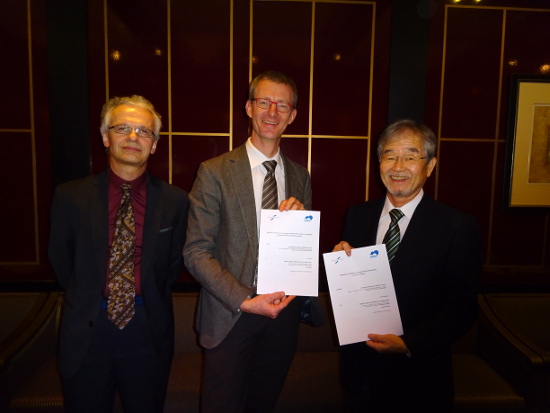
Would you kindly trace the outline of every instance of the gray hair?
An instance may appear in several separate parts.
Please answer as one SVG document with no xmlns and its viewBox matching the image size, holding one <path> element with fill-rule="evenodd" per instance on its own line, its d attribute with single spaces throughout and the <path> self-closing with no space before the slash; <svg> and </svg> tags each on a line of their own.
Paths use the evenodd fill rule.
<svg viewBox="0 0 550 413">
<path fill-rule="evenodd" d="M 437 137 L 431 129 L 425 125 L 410 119 L 403 119 L 394 122 L 386 127 L 379 138 L 377 149 L 378 159 L 381 160 L 383 149 L 391 139 L 407 132 L 411 132 L 416 136 L 421 139 L 425 151 L 427 155 L 427 163 L 436 156 L 437 142 Z"/>
<path fill-rule="evenodd" d="M 136 107 L 144 109 L 148 111 L 152 114 L 154 121 L 154 128 L 153 132 L 156 140 L 160 137 L 159 133 L 162 125 L 161 116 L 155 109 L 152 103 L 141 95 L 133 95 L 130 97 L 114 97 L 110 99 L 103 105 L 101 113 L 101 120 L 100 133 L 107 133 L 113 110 L 120 105 L 124 105 Z"/>
<path fill-rule="evenodd" d="M 292 78 L 285 74 L 284 73 L 272 70 L 268 70 L 259 74 L 254 78 L 250 84 L 249 89 L 249 100 L 254 100 L 257 87 L 260 82 L 264 80 L 268 80 L 274 82 L 278 84 L 282 84 L 286 85 L 290 87 L 293 95 L 292 102 L 293 109 L 296 109 L 297 101 L 298 97 L 298 93 L 296 85 Z"/>
</svg>

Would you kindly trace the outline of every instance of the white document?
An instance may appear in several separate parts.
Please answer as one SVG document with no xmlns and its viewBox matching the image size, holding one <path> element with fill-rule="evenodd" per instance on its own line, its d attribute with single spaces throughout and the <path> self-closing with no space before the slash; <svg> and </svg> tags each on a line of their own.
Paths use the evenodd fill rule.
<svg viewBox="0 0 550 413">
<path fill-rule="evenodd" d="M 257 288 L 258 294 L 262 294 L 283 291 L 288 295 L 311 296 L 318 296 L 318 272 L 320 211 L 308 211 L 294 210 L 281 212 L 277 210 L 262 210 L 261 215 Z"/>
<path fill-rule="evenodd" d="M 353 249 L 350 258 L 342 251 L 323 254 L 333 311 L 340 345 L 349 344 L 369 340 L 368 333 L 403 335 L 403 330 L 385 245 L 380 245 Z"/>
</svg>

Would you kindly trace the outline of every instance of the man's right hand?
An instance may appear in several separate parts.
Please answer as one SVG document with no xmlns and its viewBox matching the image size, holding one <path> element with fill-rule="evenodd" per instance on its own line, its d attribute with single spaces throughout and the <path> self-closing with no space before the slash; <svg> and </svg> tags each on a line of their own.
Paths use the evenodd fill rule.
<svg viewBox="0 0 550 413">
<path fill-rule="evenodd" d="M 355 247 L 352 247 L 349 243 L 345 241 L 341 241 L 341 242 L 335 245 L 333 249 L 333 252 L 341 251 L 345 251 L 345 252 L 347 256 L 351 256 L 351 250 Z"/>
<path fill-rule="evenodd" d="M 275 319 L 279 314 L 296 296 L 294 295 L 290 296 L 286 296 L 284 292 L 277 292 L 273 293 L 257 295 L 253 298 L 247 299 L 241 304 L 240 309 L 241 311 L 260 315 Z"/>
</svg>

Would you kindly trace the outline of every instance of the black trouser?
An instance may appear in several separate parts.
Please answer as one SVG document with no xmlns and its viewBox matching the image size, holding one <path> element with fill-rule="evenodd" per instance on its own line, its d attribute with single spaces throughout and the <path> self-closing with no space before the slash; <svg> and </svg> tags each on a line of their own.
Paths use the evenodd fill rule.
<svg viewBox="0 0 550 413">
<path fill-rule="evenodd" d="M 341 347 L 341 360 L 342 376 L 345 393 L 345 413 L 361 413 L 373 411 L 382 411 L 389 413 L 404 413 L 420 411 L 427 413 L 448 413 L 453 411 L 453 389 L 450 353 L 431 357 L 417 357 L 413 354 L 411 358 L 405 355 L 385 354 L 376 353 L 363 342 Z"/>
<path fill-rule="evenodd" d="M 297 297 L 274 319 L 247 313 L 242 314 L 236 324 L 221 344 L 214 348 L 205 350 L 205 372 L 203 380 L 203 391 L 201 401 L 201 412 L 206 413 L 241 413 L 268 413 L 273 410 L 282 389 L 296 349 L 302 298 Z"/>
<path fill-rule="evenodd" d="M 117 391 L 122 402 L 126 413 L 163 413 L 170 363 L 162 362 L 155 351 L 148 329 L 144 306 L 136 306 L 135 316 L 124 329 L 120 330 L 107 319 L 106 310 L 102 310 L 94 327 L 94 334 L 88 351 L 83 362 L 73 377 L 63 379 L 63 384 L 66 412 L 75 413 L 112 413 L 115 395 Z"/>
</svg>

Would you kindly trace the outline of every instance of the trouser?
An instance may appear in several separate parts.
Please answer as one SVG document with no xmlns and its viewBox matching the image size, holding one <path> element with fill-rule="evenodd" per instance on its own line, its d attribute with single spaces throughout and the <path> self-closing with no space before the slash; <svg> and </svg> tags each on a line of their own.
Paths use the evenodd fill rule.
<svg viewBox="0 0 550 413">
<path fill-rule="evenodd" d="M 282 389 L 296 349 L 302 298 L 297 297 L 274 319 L 247 313 L 243 313 L 231 331 L 221 344 L 214 348 L 205 350 L 205 366 L 201 407 L 202 413 L 241 413 L 270 413 L 274 408 Z"/>
<path fill-rule="evenodd" d="M 90 347 L 80 367 L 72 377 L 63 379 L 63 386 L 65 402 L 65 411 L 69 413 L 112 413 L 116 391 L 118 393 L 126 413 L 163 413 L 164 403 L 171 361 L 162 361 L 158 356 L 149 333 L 144 306 L 136 306 L 135 315 L 125 328 L 120 330 L 107 319 L 106 310 L 102 309 L 94 326 L 94 332 Z"/>
</svg>

